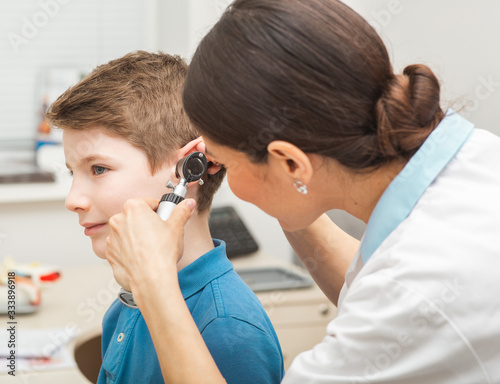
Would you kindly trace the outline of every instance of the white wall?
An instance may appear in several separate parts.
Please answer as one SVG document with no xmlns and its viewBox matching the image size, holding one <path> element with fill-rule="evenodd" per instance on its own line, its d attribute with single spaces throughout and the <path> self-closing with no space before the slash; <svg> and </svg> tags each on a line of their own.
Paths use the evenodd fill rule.
<svg viewBox="0 0 500 384">
<path fill-rule="evenodd" d="M 500 2 L 488 0 L 465 1 L 461 0 L 345 0 L 345 2 L 367 19 L 383 38 L 390 52 L 395 71 L 400 73 L 407 64 L 422 63 L 429 65 L 441 81 L 442 87 L 442 108 L 451 107 L 464 115 L 478 127 L 486 129 L 500 135 L 500 55 L 500 24 L 497 19 L 500 14 Z M 335 217 L 341 227 L 358 237 L 363 232 L 364 224 L 344 213 L 332 212 L 330 216 Z"/>
<path fill-rule="evenodd" d="M 347 4 L 366 18 L 382 36 L 390 52 L 396 72 L 401 72 L 407 64 L 424 63 L 431 67 L 442 83 L 442 108 L 451 107 L 459 111 L 478 126 L 500 134 L 500 114 L 498 106 L 500 102 L 500 50 L 498 49 L 500 36 L 500 24 L 497 19 L 500 12 L 500 2 L 488 0 L 469 1 L 457 0 L 344 0 Z M 185 57 L 190 58 L 199 39 L 209 27 L 227 4 L 228 0 L 187 0 L 182 8 L 187 21 L 184 25 L 183 19 L 176 19 L 172 27 L 188 30 L 184 47 L 178 51 Z M 275 253 L 288 254 L 285 241 L 280 233 L 275 231 L 274 222 L 255 212 L 253 208 L 243 205 L 242 209 L 248 212 L 249 223 Z M 343 212 L 333 211 L 328 213 L 348 232 L 359 238 L 362 234 L 365 227 L 363 223 Z M 163 35 L 160 40 L 164 47 L 176 50 L 174 35 Z M 172 17 L 173 14 L 163 14 L 162 17 Z M 165 2 L 172 4 L 180 5 L 175 1 Z M 233 204 L 241 204 L 236 200 L 231 200 Z M 262 224 L 253 220 L 262 220 Z"/>
<path fill-rule="evenodd" d="M 462 108 L 461 112 L 478 126 L 500 134 L 500 124 L 496 123 L 500 115 L 497 106 L 500 102 L 500 24 L 497 19 L 500 14 L 500 2 L 488 0 L 467 1 L 463 0 L 344 0 L 344 2 L 365 17 L 381 35 L 389 49 L 396 71 L 401 72 L 405 66 L 414 63 L 424 63 L 430 66 L 442 82 L 443 92 L 442 107 L 452 106 L 456 109 Z M 223 10 L 231 2 L 227 0 L 168 0 L 161 3 L 161 8 L 158 14 L 160 27 L 159 46 L 167 52 L 176 53 L 189 59 L 192 55 L 199 40 L 217 19 Z"/>
<path fill-rule="evenodd" d="M 489 129 L 500 135 L 499 114 L 500 90 L 500 54 L 499 47 L 500 25 L 496 20 L 500 12 L 500 3 L 488 0 L 467 1 L 463 0 L 345 0 L 349 5 L 362 14 L 379 30 L 389 47 L 397 70 L 401 71 L 407 64 L 422 62 L 431 66 L 443 83 L 443 105 L 471 103 L 461 111 L 480 127 Z M 0 204 L 0 259 L 8 253 L 23 260 L 36 260 L 64 265 L 93 263 L 99 261 L 92 254 L 88 239 L 84 237 L 75 216 L 65 210 L 62 201 L 46 203 Z M 228 0 L 148 0 L 149 7 L 147 12 L 150 28 L 147 32 L 150 49 L 158 48 L 190 58 L 198 41 L 216 19 L 224 7 L 228 4 Z M 264 250 L 284 259 L 289 259 L 291 252 L 279 227 L 274 220 L 255 207 L 234 197 L 225 184 L 216 197 L 215 206 L 231 204 L 236 207 Z M 339 212 L 331 212 L 341 226 L 359 237 L 364 225 Z"/>
<path fill-rule="evenodd" d="M 430 66 L 440 78 L 443 88 L 443 107 L 453 105 L 457 107 L 465 106 L 461 112 L 479 127 L 491 130 L 500 135 L 500 111 L 498 107 L 500 102 L 500 24 L 497 19 L 500 14 L 500 1 L 480 0 L 472 1 L 456 0 L 346 0 L 346 2 L 365 17 L 381 34 L 390 50 L 396 70 L 401 71 L 406 65 L 414 63 L 424 63 Z"/>
<path fill-rule="evenodd" d="M 151 13 L 150 0 L 140 2 L 133 0 L 25 0 L 21 1 L 0 1 L 0 73 L 0 140 L 33 140 L 44 112 L 43 100 L 52 101 L 52 88 L 62 80 L 60 75 L 55 77 L 51 76 L 51 88 L 47 89 L 48 69 L 76 70 L 80 72 L 87 72 L 97 65 L 123 55 L 131 50 L 151 48 L 149 24 L 143 21 Z M 63 89 L 69 85 L 64 80 Z"/>
<path fill-rule="evenodd" d="M 171 54 L 177 54 L 189 60 L 192 56 L 198 43 L 218 19 L 231 0 L 167 0 L 159 2 L 159 11 L 157 15 L 159 28 L 159 48 Z"/>
</svg>

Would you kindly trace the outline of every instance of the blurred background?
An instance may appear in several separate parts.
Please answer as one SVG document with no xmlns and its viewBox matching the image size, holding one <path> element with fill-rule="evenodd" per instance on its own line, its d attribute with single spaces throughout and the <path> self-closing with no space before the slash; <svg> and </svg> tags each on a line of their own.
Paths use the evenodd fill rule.
<svg viewBox="0 0 500 384">
<path fill-rule="evenodd" d="M 200 39 L 210 28 L 230 2 L 222 0 L 25 0 L 16 2 L 0 0 L 0 259 L 10 255 L 20 262 L 36 261 L 63 266 L 99 263 L 94 255 L 75 214 L 64 210 L 64 199 L 69 187 L 58 133 L 50 131 L 43 121 L 43 114 L 52 100 L 96 66 L 135 50 L 161 50 L 190 59 Z M 425 63 L 435 71 L 443 85 L 442 107 L 454 107 L 478 126 L 500 134 L 499 118 L 500 94 L 500 52 L 498 48 L 500 2 L 481 0 L 473 2 L 461 0 L 346 0 L 345 2 L 364 16 L 379 32 L 389 48 L 396 71 L 402 71 L 407 64 Z M 276 222 L 257 208 L 234 197 L 226 184 L 222 186 L 215 200 L 214 206 L 231 205 L 235 208 L 264 251 L 286 261 L 293 260 L 293 254 Z M 342 212 L 329 212 L 339 225 L 358 238 L 363 234 L 364 224 Z"/>
</svg>

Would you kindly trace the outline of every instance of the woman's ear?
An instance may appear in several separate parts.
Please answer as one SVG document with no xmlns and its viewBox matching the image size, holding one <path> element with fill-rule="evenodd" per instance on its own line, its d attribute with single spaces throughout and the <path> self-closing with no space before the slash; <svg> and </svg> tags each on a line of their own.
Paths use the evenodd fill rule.
<svg viewBox="0 0 500 384">
<path fill-rule="evenodd" d="M 305 184 L 309 183 L 312 177 L 313 171 L 313 167 L 309 156 L 296 146 L 286 141 L 276 140 L 268 144 L 267 148 L 269 156 L 269 160 L 275 162 L 287 174 L 294 180 L 299 180 Z"/>
</svg>

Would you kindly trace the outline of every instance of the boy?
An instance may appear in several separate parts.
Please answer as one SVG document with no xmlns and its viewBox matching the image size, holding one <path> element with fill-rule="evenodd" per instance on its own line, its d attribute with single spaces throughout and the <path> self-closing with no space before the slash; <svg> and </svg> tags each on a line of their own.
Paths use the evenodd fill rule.
<svg viewBox="0 0 500 384">
<path fill-rule="evenodd" d="M 78 84 L 67 90 L 50 108 L 46 116 L 50 124 L 63 129 L 63 142 L 67 166 L 73 176 L 72 186 L 66 201 L 66 207 L 78 215 L 85 234 L 90 237 L 93 249 L 97 256 L 104 258 L 110 218 L 121 211 L 125 201 L 131 198 L 152 196 L 158 198 L 166 193 L 165 182 L 175 179 L 174 167 L 179 159 L 201 148 L 201 139 L 190 125 L 181 103 L 181 92 L 188 65 L 179 58 L 160 53 L 156 54 L 138 51 L 98 67 Z M 197 211 L 186 225 L 184 253 L 178 264 L 179 282 L 184 298 L 203 337 L 227 383 L 279 383 L 283 375 L 282 353 L 274 330 L 258 299 L 236 274 L 225 254 L 225 243 L 211 239 L 208 226 L 208 216 L 212 199 L 224 176 L 224 169 L 204 177 L 205 184 L 191 183 L 186 197 L 194 197 L 197 201 Z M 98 383 L 163 383 L 161 371 L 151 338 L 139 309 L 126 307 L 116 299 L 104 316 L 102 340 L 103 363 L 99 375 Z"/>
</svg>

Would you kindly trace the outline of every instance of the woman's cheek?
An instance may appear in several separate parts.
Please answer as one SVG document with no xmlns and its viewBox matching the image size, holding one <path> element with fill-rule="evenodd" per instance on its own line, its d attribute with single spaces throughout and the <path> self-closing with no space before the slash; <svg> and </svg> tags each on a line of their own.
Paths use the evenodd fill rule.
<svg viewBox="0 0 500 384">
<path fill-rule="evenodd" d="M 235 196 L 239 198 L 244 200 L 242 196 L 241 189 L 241 188 L 238 182 L 231 174 L 227 173 L 226 179 L 229 186 L 229 187 Z"/>
<path fill-rule="evenodd" d="M 245 195 L 243 192 L 239 187 L 239 186 L 232 183 L 228 180 L 229 189 L 231 189 L 231 190 L 237 198 L 247 201 L 247 198 L 246 200 Z"/>
</svg>

